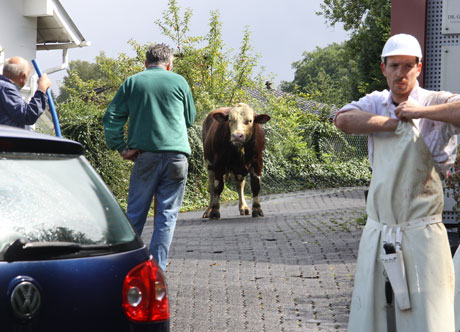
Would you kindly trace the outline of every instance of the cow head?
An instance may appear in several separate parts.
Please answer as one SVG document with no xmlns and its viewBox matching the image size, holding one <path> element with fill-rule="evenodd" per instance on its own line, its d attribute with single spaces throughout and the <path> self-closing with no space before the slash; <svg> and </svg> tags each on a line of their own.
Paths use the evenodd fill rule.
<svg viewBox="0 0 460 332">
<path fill-rule="evenodd" d="M 231 108 L 228 114 L 224 112 L 217 112 L 213 114 L 215 120 L 222 123 L 228 121 L 230 130 L 230 141 L 235 146 L 240 147 L 250 140 L 252 136 L 254 123 L 264 124 L 270 120 L 269 116 L 265 114 L 260 114 L 256 115 L 253 109 L 245 103 L 240 103 Z"/>
</svg>

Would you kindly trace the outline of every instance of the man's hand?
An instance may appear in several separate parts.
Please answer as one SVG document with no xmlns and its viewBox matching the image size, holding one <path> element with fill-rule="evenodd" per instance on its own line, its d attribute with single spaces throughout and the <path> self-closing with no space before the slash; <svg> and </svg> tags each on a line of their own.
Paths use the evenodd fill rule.
<svg viewBox="0 0 460 332">
<path fill-rule="evenodd" d="M 38 83 L 38 89 L 46 93 L 47 89 L 51 86 L 52 82 L 51 81 L 46 73 L 45 73 L 39 78 Z"/>
<path fill-rule="evenodd" d="M 394 111 L 397 118 L 400 120 L 406 121 L 410 119 L 417 119 L 422 117 L 423 106 L 421 106 L 418 104 L 412 101 L 406 101 L 401 103 L 396 107 Z"/>
<path fill-rule="evenodd" d="M 410 101 L 406 101 L 397 106 L 395 110 L 395 114 L 399 120 L 404 120 L 424 118 L 432 120 L 437 121 L 448 123 L 460 127 L 460 101 L 451 102 L 447 103 L 427 106 L 422 106 Z"/>
<path fill-rule="evenodd" d="M 138 150 L 136 149 L 126 149 L 118 153 L 123 157 L 123 159 L 129 160 L 134 162 L 136 159 L 138 154 Z"/>
</svg>

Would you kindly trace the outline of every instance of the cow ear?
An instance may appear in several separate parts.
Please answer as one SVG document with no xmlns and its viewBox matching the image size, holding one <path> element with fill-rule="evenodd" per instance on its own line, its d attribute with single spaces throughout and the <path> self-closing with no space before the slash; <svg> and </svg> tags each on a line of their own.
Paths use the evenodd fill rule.
<svg viewBox="0 0 460 332">
<path fill-rule="evenodd" d="M 258 114 L 257 116 L 256 114 L 255 121 L 253 122 L 257 123 L 264 124 L 270 120 L 270 116 L 269 116 L 265 114 Z"/>
<path fill-rule="evenodd" d="M 226 115 L 221 112 L 215 112 L 217 113 L 213 113 L 213 118 L 220 123 L 222 123 L 228 121 L 228 114 Z"/>
</svg>

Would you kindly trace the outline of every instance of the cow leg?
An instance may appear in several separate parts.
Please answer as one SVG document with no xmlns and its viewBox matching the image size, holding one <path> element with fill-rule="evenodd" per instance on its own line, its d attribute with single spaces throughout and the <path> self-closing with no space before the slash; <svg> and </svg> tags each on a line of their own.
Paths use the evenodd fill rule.
<svg viewBox="0 0 460 332">
<path fill-rule="evenodd" d="M 249 215 L 249 208 L 246 203 L 244 195 L 245 179 L 241 174 L 239 174 L 235 176 L 237 190 L 239 198 L 239 209 L 240 215 Z"/>
<path fill-rule="evenodd" d="M 219 210 L 220 206 L 219 201 L 220 195 L 223 189 L 223 175 L 218 176 L 216 177 L 214 170 L 208 169 L 208 190 L 210 194 L 210 201 L 209 205 L 203 214 L 203 218 L 218 219 L 220 218 L 220 214 Z"/>
<path fill-rule="evenodd" d="M 210 195 L 210 202 L 203 215 L 202 218 L 209 218 L 209 216 L 211 209 L 213 200 L 214 192 L 214 187 L 213 185 L 215 177 L 214 171 L 210 169 L 209 165 L 207 170 L 208 176 L 208 191 Z"/>
<path fill-rule="evenodd" d="M 251 188 L 253 196 L 252 209 L 252 217 L 255 217 L 264 216 L 261 206 L 259 198 L 260 186 L 260 176 L 253 170 L 255 169 L 251 169 L 250 176 L 251 184 Z"/>
</svg>

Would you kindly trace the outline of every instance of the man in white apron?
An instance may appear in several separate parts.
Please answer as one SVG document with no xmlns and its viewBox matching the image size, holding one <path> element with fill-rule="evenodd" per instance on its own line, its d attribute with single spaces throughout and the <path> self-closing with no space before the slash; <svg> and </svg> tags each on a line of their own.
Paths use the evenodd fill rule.
<svg viewBox="0 0 460 332">
<path fill-rule="evenodd" d="M 442 223 L 443 195 L 441 176 L 455 161 L 457 149 L 456 134 L 460 133 L 460 96 L 446 92 L 427 91 L 418 86 L 417 78 L 421 71 L 422 52 L 418 42 L 412 35 L 400 34 L 390 38 L 383 47 L 381 69 L 391 90 L 377 91 L 345 106 L 337 114 L 334 121 L 339 129 L 347 133 L 369 135 L 369 156 L 373 171 L 367 202 L 368 219 L 363 231 L 359 249 L 349 323 L 349 332 L 454 332 L 454 270 L 446 230 Z"/>
</svg>

